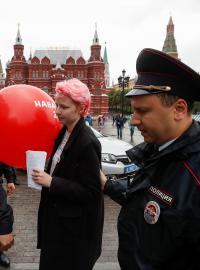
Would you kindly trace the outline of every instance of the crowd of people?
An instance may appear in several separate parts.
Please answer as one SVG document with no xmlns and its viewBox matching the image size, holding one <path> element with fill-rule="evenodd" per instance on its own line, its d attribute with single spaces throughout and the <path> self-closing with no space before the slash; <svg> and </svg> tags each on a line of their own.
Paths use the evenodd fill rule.
<svg viewBox="0 0 200 270">
<path fill-rule="evenodd" d="M 63 126 L 55 142 L 54 148 L 46 172 L 36 169 L 32 173 L 33 180 L 42 186 L 41 198 L 38 215 L 38 248 L 41 249 L 39 270 L 63 269 L 74 270 L 92 270 L 101 253 L 104 213 L 103 193 L 109 196 L 122 207 L 118 219 L 118 235 L 119 239 L 118 256 L 119 263 L 122 270 L 179 270 L 199 269 L 200 238 L 200 126 L 191 116 L 194 101 L 200 101 L 200 75 L 181 62 L 162 52 L 152 49 L 143 49 L 137 59 L 136 67 L 138 76 L 137 82 L 131 91 L 126 95 L 131 101 L 132 108 L 134 113 L 129 117 L 130 135 L 134 134 L 134 127 L 138 128 L 144 138 L 144 142 L 127 151 L 129 159 L 138 166 L 132 181 L 121 181 L 108 179 L 101 170 L 101 145 L 90 128 L 86 125 L 84 117 L 88 114 L 91 99 L 88 87 L 78 80 L 74 79 L 57 83 L 55 100 L 57 117 Z M 0 191 L 0 251 L 10 249 L 14 242 L 12 231 L 13 217 L 12 210 L 6 201 L 6 194 L 1 186 Z M 122 139 L 122 131 L 124 120 L 122 115 L 118 115 L 113 121 L 117 128 L 118 139 Z"/>
<path fill-rule="evenodd" d="M 125 116 L 124 116 L 121 114 L 117 114 L 112 116 L 112 125 L 117 127 L 117 138 L 119 139 L 123 139 L 123 130 L 127 121 L 130 132 L 130 141 L 133 142 L 134 129 L 135 127 L 132 120 L 133 116 L 133 114 Z"/>
</svg>

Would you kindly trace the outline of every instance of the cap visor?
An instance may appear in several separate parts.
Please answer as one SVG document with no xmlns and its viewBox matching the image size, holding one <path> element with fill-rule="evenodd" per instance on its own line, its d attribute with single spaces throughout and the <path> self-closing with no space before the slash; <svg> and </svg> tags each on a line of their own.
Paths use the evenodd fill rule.
<svg viewBox="0 0 200 270">
<path fill-rule="evenodd" d="M 158 90 L 152 91 L 148 91 L 141 89 L 133 88 L 135 89 L 133 89 L 124 96 L 128 97 L 137 96 L 147 95 L 151 95 L 160 93 L 162 91 L 156 91 Z"/>
<path fill-rule="evenodd" d="M 142 95 L 146 95 L 153 94 L 153 92 L 150 92 L 145 90 L 139 89 L 134 89 L 136 88 L 133 89 L 126 94 L 125 96 L 128 97 L 137 96 Z"/>
</svg>

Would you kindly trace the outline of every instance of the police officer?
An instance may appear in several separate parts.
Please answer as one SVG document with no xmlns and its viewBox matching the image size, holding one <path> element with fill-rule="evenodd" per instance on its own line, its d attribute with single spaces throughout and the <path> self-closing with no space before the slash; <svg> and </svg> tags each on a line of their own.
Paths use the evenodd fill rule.
<svg viewBox="0 0 200 270">
<path fill-rule="evenodd" d="M 11 247 L 14 242 L 13 233 L 12 235 L 13 216 L 13 212 L 11 207 L 7 203 L 7 195 L 11 195 L 14 191 L 15 190 L 15 186 L 13 182 L 14 180 L 14 174 L 12 168 L 5 164 L 1 162 L 0 163 L 0 265 L 7 267 L 11 266 L 10 265 L 10 260 L 3 251 L 7 250 Z M 3 183 L 3 175 L 7 182 L 7 194 L 3 187 L 2 185 Z"/>
<path fill-rule="evenodd" d="M 131 159 L 139 168 L 130 184 L 126 187 L 122 186 L 119 181 L 107 180 L 101 171 L 101 180 L 104 193 L 108 195 L 114 200 L 122 205 L 118 220 L 119 247 L 118 258 L 122 270 L 179 270 L 200 269 L 200 139 L 200 125 L 192 119 L 191 113 L 193 101 L 200 101 L 200 75 L 181 62 L 162 52 L 152 49 L 145 49 L 139 54 L 136 65 L 138 77 L 135 87 L 127 95 L 131 100 L 131 104 L 134 111 L 133 123 L 141 132 L 145 142 L 126 152 Z"/>
</svg>

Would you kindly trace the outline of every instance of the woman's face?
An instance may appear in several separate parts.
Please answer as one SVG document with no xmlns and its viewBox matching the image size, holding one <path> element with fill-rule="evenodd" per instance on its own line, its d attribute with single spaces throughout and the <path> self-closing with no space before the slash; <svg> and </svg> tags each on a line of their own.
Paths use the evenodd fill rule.
<svg viewBox="0 0 200 270">
<path fill-rule="evenodd" d="M 69 97 L 61 95 L 57 95 L 59 96 L 55 97 L 56 109 L 56 114 L 61 124 L 65 125 L 66 126 L 70 129 L 72 130 L 73 128 L 80 118 L 81 117 L 82 107 L 81 105 L 76 103 Z"/>
</svg>

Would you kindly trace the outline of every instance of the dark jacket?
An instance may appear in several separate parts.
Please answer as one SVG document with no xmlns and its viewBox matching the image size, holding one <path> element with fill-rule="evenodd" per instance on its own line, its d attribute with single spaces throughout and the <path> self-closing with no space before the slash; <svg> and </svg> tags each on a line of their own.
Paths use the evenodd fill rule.
<svg viewBox="0 0 200 270">
<path fill-rule="evenodd" d="M 137 172 L 133 181 L 127 189 L 112 181 L 108 181 L 104 192 L 123 205 L 118 220 L 119 244 L 119 251 L 118 255 L 120 264 L 122 270 L 184 270 L 200 269 L 200 263 L 199 259 L 200 253 L 200 125 L 194 121 L 192 125 L 183 135 L 162 151 L 157 154 L 153 154 L 153 145 L 144 143 L 127 152 L 132 161 L 142 168 Z M 152 204 L 156 205 L 158 219 L 156 222 L 155 215 L 152 220 L 149 212 L 148 203 Z M 155 223 L 150 223 L 153 219 Z"/>
<path fill-rule="evenodd" d="M 0 162 L 0 180 L 2 180 L 3 175 L 5 179 L 6 179 L 7 183 L 13 183 L 15 179 L 15 174 L 12 167 L 11 167 L 4 163 Z"/>
<path fill-rule="evenodd" d="M 124 118 L 122 117 L 123 116 L 117 115 L 115 119 L 115 121 L 117 128 L 123 128 L 124 126 Z"/>
<path fill-rule="evenodd" d="M 60 158 L 60 162 L 57 164 L 53 173 L 53 177 L 50 189 L 46 188 L 42 188 L 41 200 L 39 209 L 38 224 L 38 247 L 42 249 L 42 253 L 48 254 L 48 264 L 41 269 L 64 269 L 64 267 L 70 270 L 83 270 L 92 269 L 95 262 L 100 255 L 101 251 L 101 247 L 103 223 L 103 198 L 100 187 L 100 181 L 99 177 L 101 162 L 101 147 L 99 142 L 90 128 L 85 125 L 84 119 L 81 118 L 73 130 L 65 146 Z M 61 131 L 56 141 L 53 152 L 54 154 L 63 138 L 66 128 L 64 127 Z M 49 164 L 47 171 L 50 172 L 51 158 Z M 59 260 L 53 262 L 56 255 Z"/>
<path fill-rule="evenodd" d="M 7 195 L 2 185 L 3 182 L 2 177 L 3 175 L 8 183 L 12 183 L 14 179 L 13 176 L 12 168 L 5 164 L 1 162 L 0 163 L 0 235 L 8 234 L 12 232 L 12 228 L 14 219 L 13 216 L 13 212 L 11 206 L 7 204 Z"/>
</svg>

